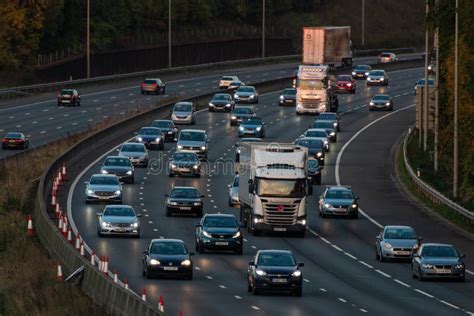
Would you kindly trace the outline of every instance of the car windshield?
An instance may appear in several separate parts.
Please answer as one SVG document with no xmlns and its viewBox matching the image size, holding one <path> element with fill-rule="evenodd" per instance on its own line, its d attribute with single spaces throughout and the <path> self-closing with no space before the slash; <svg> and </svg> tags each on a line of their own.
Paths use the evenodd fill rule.
<svg viewBox="0 0 474 316">
<path fill-rule="evenodd" d="M 129 159 L 125 158 L 107 158 L 104 163 L 105 166 L 131 166 L 131 163 Z"/>
<path fill-rule="evenodd" d="M 226 227 L 228 228 L 233 227 L 237 227 L 239 226 L 235 218 L 234 217 L 214 216 L 206 216 L 205 220 L 204 218 L 203 226 L 208 227 Z"/>
<path fill-rule="evenodd" d="M 240 107 L 242 108 L 235 108 L 234 113 L 237 114 L 252 114 L 253 112 L 254 111 L 250 108 L 246 108 Z"/>
<path fill-rule="evenodd" d="M 105 209 L 103 215 L 106 216 L 115 216 L 134 217 L 135 215 L 135 213 L 133 209 L 132 208 L 124 207 L 109 207 Z"/>
<path fill-rule="evenodd" d="M 194 162 L 198 160 L 198 156 L 196 154 L 192 153 L 181 152 L 177 152 L 173 154 L 172 159 L 172 160 L 179 161 L 183 161 Z"/>
<path fill-rule="evenodd" d="M 174 255 L 183 255 L 188 253 L 186 248 L 184 244 L 180 242 L 156 242 L 152 244 L 150 251 L 151 254 Z"/>
<path fill-rule="evenodd" d="M 107 176 L 108 177 L 102 176 L 95 176 L 93 177 L 92 177 L 89 183 L 92 185 L 118 185 L 119 183 L 118 179 L 117 177 Z"/>
<path fill-rule="evenodd" d="M 162 128 L 170 129 L 173 128 L 173 123 L 169 121 L 154 121 L 152 125 L 155 127 Z"/>
<path fill-rule="evenodd" d="M 353 195 L 351 191 L 347 190 L 328 190 L 325 196 L 326 199 L 353 199 Z"/>
<path fill-rule="evenodd" d="M 441 246 L 424 246 L 421 255 L 425 257 L 457 257 L 459 256 L 455 248 L 451 246 L 445 246 L 439 245 Z"/>
<path fill-rule="evenodd" d="M 64 90 L 60 93 L 63 95 L 72 95 L 74 94 L 73 90 Z"/>
<path fill-rule="evenodd" d="M 239 92 L 255 92 L 255 89 L 252 87 L 247 87 L 243 86 L 245 87 L 241 87 L 236 91 Z"/>
<path fill-rule="evenodd" d="M 204 141 L 205 139 L 205 134 L 201 132 L 197 132 L 181 131 L 179 138 L 180 141 Z"/>
<path fill-rule="evenodd" d="M 332 113 L 329 112 L 325 113 L 321 113 L 318 118 L 320 120 L 337 120 L 337 115 L 336 113 Z"/>
<path fill-rule="evenodd" d="M 228 81 L 232 81 L 235 79 L 233 77 L 229 76 L 224 76 L 220 79 L 223 80 Z"/>
<path fill-rule="evenodd" d="M 18 133 L 7 133 L 5 137 L 5 138 L 9 138 L 18 139 L 22 138 L 22 134 Z"/>
<path fill-rule="evenodd" d="M 258 196 L 263 197 L 284 197 L 299 198 L 304 197 L 306 192 L 305 187 L 305 180 L 301 179 L 295 180 L 284 180 L 262 179 L 257 179 L 256 185 Z"/>
<path fill-rule="evenodd" d="M 317 139 L 311 140 L 307 139 L 303 139 L 298 141 L 298 145 L 310 148 L 322 148 L 323 144 L 321 140 L 315 140 Z"/>
<path fill-rule="evenodd" d="M 253 125 L 262 125 L 262 121 L 261 118 L 253 117 L 255 118 L 250 118 L 245 121 L 244 124 Z"/>
<path fill-rule="evenodd" d="M 416 234 L 414 230 L 410 228 L 387 228 L 385 231 L 384 238 L 389 239 L 415 239 L 417 238 Z"/>
<path fill-rule="evenodd" d="M 308 130 L 305 134 L 306 137 L 326 137 L 328 136 L 326 131 L 322 130 L 317 131 L 311 130 L 309 132 Z"/>
<path fill-rule="evenodd" d="M 144 83 L 147 84 L 157 84 L 157 81 L 156 80 L 148 79 L 149 80 L 145 80 Z"/>
<path fill-rule="evenodd" d="M 196 189 L 192 188 L 176 188 L 171 191 L 169 196 L 171 197 L 180 198 L 199 198 L 200 196 L 199 192 Z"/>
<path fill-rule="evenodd" d="M 351 76 L 347 75 L 341 75 L 337 77 L 337 81 L 352 81 L 352 80 Z"/>
<path fill-rule="evenodd" d="M 323 80 L 309 79 L 299 79 L 298 82 L 298 88 L 304 89 L 307 90 L 319 90 L 324 88 L 325 86 L 325 84 Z"/>
<path fill-rule="evenodd" d="M 312 128 L 318 128 L 329 129 L 333 129 L 334 127 L 333 122 L 325 121 L 316 121 L 315 123 L 314 121 Z"/>
<path fill-rule="evenodd" d="M 375 76 L 384 76 L 384 72 L 382 71 L 373 71 L 368 75 Z"/>
<path fill-rule="evenodd" d="M 282 94 L 287 95 L 296 95 L 296 89 L 284 89 L 282 93 Z"/>
<path fill-rule="evenodd" d="M 380 100 L 387 101 L 391 98 L 389 96 L 385 95 L 375 95 L 373 98 L 373 100 Z"/>
<path fill-rule="evenodd" d="M 183 103 L 179 103 L 174 106 L 174 111 L 183 112 L 191 112 L 192 110 L 192 106 L 191 104 Z"/>
<path fill-rule="evenodd" d="M 292 254 L 286 253 L 261 253 L 258 257 L 257 265 L 262 266 L 296 266 L 296 263 L 294 258 Z"/>
<path fill-rule="evenodd" d="M 213 100 L 231 100 L 231 96 L 227 94 L 218 94 L 213 97 Z"/>
<path fill-rule="evenodd" d="M 161 131 L 159 129 L 155 128 L 143 128 L 137 133 L 140 135 L 160 135 L 161 133 Z"/>
<path fill-rule="evenodd" d="M 134 144 L 127 144 L 122 146 L 121 152 L 145 152 L 145 148 L 144 145 Z"/>
<path fill-rule="evenodd" d="M 354 70 L 364 71 L 369 69 L 371 68 L 367 65 L 358 65 Z"/>
</svg>

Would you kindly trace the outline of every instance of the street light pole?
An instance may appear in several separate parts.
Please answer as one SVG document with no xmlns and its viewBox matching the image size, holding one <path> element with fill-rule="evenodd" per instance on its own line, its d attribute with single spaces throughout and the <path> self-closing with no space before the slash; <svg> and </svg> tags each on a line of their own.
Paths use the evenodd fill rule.
<svg viewBox="0 0 474 316">
<path fill-rule="evenodd" d="M 168 53 L 168 67 L 171 68 L 172 66 L 172 40 L 171 35 L 172 37 L 171 18 L 171 0 L 168 0 L 169 4 L 168 13 Z"/>
<path fill-rule="evenodd" d="M 265 9 L 266 5 L 265 0 L 262 0 L 262 58 L 266 57 L 265 56 Z"/>
<path fill-rule="evenodd" d="M 427 151 L 428 127 L 428 101 L 429 97 L 428 72 L 429 46 L 429 29 L 426 21 L 425 39 L 425 67 L 424 72 L 425 82 L 424 86 L 423 115 L 422 122 L 423 120 L 423 151 Z M 426 0 L 426 20 L 428 17 L 429 9 L 429 5 L 428 0 Z"/>
<path fill-rule="evenodd" d="M 437 27 L 435 31 L 434 44 L 436 50 L 436 54 L 435 59 L 436 59 L 435 72 L 435 106 L 434 129 L 434 172 L 438 172 L 439 168 L 438 159 L 439 153 L 438 149 L 439 127 L 439 73 L 440 75 L 439 66 L 439 27 Z M 436 0 L 435 5 L 435 9 L 437 13 L 439 10 L 439 0 Z"/>
<path fill-rule="evenodd" d="M 458 4 L 458 0 L 456 0 L 455 5 L 455 51 L 454 87 L 454 132 L 453 139 L 454 143 L 453 158 L 453 197 L 457 199 L 458 193 L 458 65 Z"/>
<path fill-rule="evenodd" d="M 362 0 L 362 17 L 361 34 L 361 42 L 363 48 L 365 44 L 365 0 Z"/>
<path fill-rule="evenodd" d="M 87 0 L 86 19 L 86 63 L 87 71 L 86 69 L 87 77 L 88 78 L 90 78 L 90 0 Z"/>
</svg>

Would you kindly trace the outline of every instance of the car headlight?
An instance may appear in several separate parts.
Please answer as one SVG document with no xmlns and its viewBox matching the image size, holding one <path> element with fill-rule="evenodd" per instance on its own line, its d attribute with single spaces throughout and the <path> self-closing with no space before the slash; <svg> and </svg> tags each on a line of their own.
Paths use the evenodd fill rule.
<svg viewBox="0 0 474 316">
<path fill-rule="evenodd" d="M 374 106 L 374 102 L 370 102 L 369 104 L 370 106 Z"/>
<path fill-rule="evenodd" d="M 422 267 L 426 269 L 433 269 L 434 267 L 434 265 L 430 264 L 422 264 Z"/>
<path fill-rule="evenodd" d="M 203 230 L 202 232 L 204 236 L 208 238 L 212 238 L 211 233 L 210 235 L 207 231 Z"/>
<path fill-rule="evenodd" d="M 168 204 L 171 205 L 176 206 L 178 203 L 174 201 L 169 201 Z"/>
<path fill-rule="evenodd" d="M 250 95 L 249 98 L 252 99 L 256 96 L 253 95 Z"/>
<path fill-rule="evenodd" d="M 369 72 L 365 72 L 365 75 L 368 76 L 369 74 Z"/>
<path fill-rule="evenodd" d="M 191 261 L 188 259 L 187 259 L 183 261 L 182 260 L 181 265 L 186 266 L 190 266 L 191 265 Z"/>
<path fill-rule="evenodd" d="M 135 222 L 130 225 L 135 228 L 139 227 L 139 223 L 137 222 Z"/>
<path fill-rule="evenodd" d="M 179 149 L 183 149 L 183 146 L 182 145 L 178 145 L 177 148 Z"/>
<path fill-rule="evenodd" d="M 382 80 L 382 81 L 386 79 L 384 77 L 380 77 L 379 81 L 380 80 Z"/>
<path fill-rule="evenodd" d="M 242 131 L 244 131 L 244 127 L 243 126 L 239 126 L 239 130 Z"/>
<path fill-rule="evenodd" d="M 384 243 L 384 247 L 386 248 L 390 248 L 388 249 L 392 248 L 392 245 L 388 243 Z"/>
<path fill-rule="evenodd" d="M 388 102 L 384 105 L 389 106 L 391 104 Z"/>
<path fill-rule="evenodd" d="M 91 195 L 95 193 L 94 192 L 93 190 L 89 190 L 88 188 L 87 193 L 87 194 Z"/>
<path fill-rule="evenodd" d="M 142 137 L 137 137 L 137 140 L 140 142 L 143 140 Z"/>
<path fill-rule="evenodd" d="M 193 168 L 194 169 L 198 169 L 200 167 L 198 165 L 194 165 Z"/>
<path fill-rule="evenodd" d="M 328 140 L 324 140 L 323 144 L 324 142 L 324 145 L 328 145 L 329 143 L 329 141 Z"/>
<path fill-rule="evenodd" d="M 237 238 L 241 236 L 241 232 L 239 231 L 238 231 L 231 237 L 233 238 Z"/>
<path fill-rule="evenodd" d="M 317 157 L 321 157 L 322 155 L 321 151 L 320 153 L 319 151 L 316 155 Z"/>
<path fill-rule="evenodd" d="M 239 149 L 241 148 L 237 149 L 237 153 L 239 153 L 240 155 L 241 150 Z"/>
<path fill-rule="evenodd" d="M 463 269 L 464 268 L 464 264 L 457 264 L 453 267 L 456 269 Z"/>
<path fill-rule="evenodd" d="M 232 121 L 233 120 L 237 119 L 237 117 L 233 115 L 231 117 Z"/>
<path fill-rule="evenodd" d="M 335 132 L 331 132 L 330 135 L 331 136 L 335 136 Z"/>
<path fill-rule="evenodd" d="M 280 100 L 284 100 L 284 96 L 282 94 L 279 98 Z"/>
<path fill-rule="evenodd" d="M 101 173 L 104 174 L 108 174 L 108 171 L 106 170 L 101 170 Z"/>
<path fill-rule="evenodd" d="M 293 277 L 300 277 L 302 273 L 301 272 L 300 270 L 295 270 L 292 274 Z"/>
<path fill-rule="evenodd" d="M 213 103 L 209 103 L 209 106 L 212 107 L 215 105 Z"/>
<path fill-rule="evenodd" d="M 413 247 L 414 251 L 415 250 L 419 248 L 419 245 L 418 244 L 414 244 Z"/>
<path fill-rule="evenodd" d="M 333 126 L 336 127 L 338 126 L 338 123 L 337 122 L 333 122 Z"/>
<path fill-rule="evenodd" d="M 194 202 L 193 205 L 196 206 L 200 206 L 201 204 L 201 202 Z"/>
<path fill-rule="evenodd" d="M 232 105 L 229 103 L 224 106 L 229 107 Z"/>
<path fill-rule="evenodd" d="M 333 208 L 332 205 L 331 205 L 327 203 L 325 205 L 324 203 L 324 208 L 331 209 Z"/>
<path fill-rule="evenodd" d="M 170 164 L 171 169 L 173 169 L 177 167 L 175 164 Z"/>
<path fill-rule="evenodd" d="M 355 73 L 353 70 L 352 75 L 356 75 L 356 71 Z"/>
<path fill-rule="evenodd" d="M 261 127 L 256 127 L 256 131 L 260 131 L 261 129 Z"/>
<path fill-rule="evenodd" d="M 109 227 L 112 225 L 110 223 L 106 222 L 102 222 L 101 226 L 102 224 L 102 227 Z"/>
<path fill-rule="evenodd" d="M 127 175 L 131 175 L 134 173 L 130 170 L 126 172 Z"/>
<path fill-rule="evenodd" d="M 201 146 L 201 150 L 206 150 L 206 147 L 205 146 Z"/>
<path fill-rule="evenodd" d="M 160 265 L 160 261 L 155 259 L 151 259 L 149 263 L 152 265 Z"/>
<path fill-rule="evenodd" d="M 161 138 L 159 137 L 158 136 L 155 140 L 156 142 L 160 142 Z"/>
<path fill-rule="evenodd" d="M 257 275 L 261 276 L 265 276 L 267 273 L 264 271 L 260 269 L 257 269 L 256 272 Z"/>
<path fill-rule="evenodd" d="M 116 190 L 114 193 L 116 194 L 114 195 L 120 195 L 121 193 L 121 191 L 120 190 Z"/>
<path fill-rule="evenodd" d="M 358 205 L 354 203 L 353 205 L 352 203 L 352 208 L 354 208 L 354 209 L 358 207 Z"/>
</svg>

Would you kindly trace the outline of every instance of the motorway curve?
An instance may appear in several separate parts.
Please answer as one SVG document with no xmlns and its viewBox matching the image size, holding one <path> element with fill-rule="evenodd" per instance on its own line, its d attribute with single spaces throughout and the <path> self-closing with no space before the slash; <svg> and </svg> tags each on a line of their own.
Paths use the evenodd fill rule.
<svg viewBox="0 0 474 316">
<path fill-rule="evenodd" d="M 142 215 L 142 237 L 138 239 L 114 238 L 98 238 L 96 234 L 96 212 L 102 211 L 103 205 L 85 205 L 83 182 L 99 170 L 100 159 L 93 163 L 76 179 L 68 197 L 68 212 L 84 240 L 97 254 L 110 256 L 110 270 L 118 269 L 121 278 L 128 277 L 132 289 L 138 293 L 146 286 L 149 301 L 156 302 L 160 294 L 165 300 L 165 311 L 171 315 L 177 315 L 180 309 L 186 315 L 355 315 L 359 314 L 386 315 L 465 315 L 474 311 L 474 288 L 472 275 L 468 275 L 465 283 L 443 282 L 420 282 L 411 278 L 410 265 L 405 263 L 381 263 L 375 260 L 374 241 L 380 229 L 377 224 L 408 224 L 413 226 L 426 241 L 453 242 L 466 256 L 467 267 L 472 269 L 472 241 L 424 213 L 400 192 L 393 180 L 392 148 L 402 133 L 413 123 L 414 115 L 412 88 L 415 80 L 422 76 L 421 68 L 390 73 L 390 86 L 366 88 L 363 82 L 358 83 L 357 94 L 340 96 L 341 128 L 337 143 L 332 145 L 323 173 L 323 186 L 315 186 L 315 191 L 308 203 L 309 233 L 305 239 L 280 236 L 254 237 L 245 233 L 244 252 L 243 256 L 224 254 L 198 254 L 194 257 L 195 275 L 192 281 L 159 279 L 147 280 L 141 276 L 141 255 L 151 238 L 181 238 L 193 251 L 195 218 L 165 216 L 164 196 L 173 185 L 196 186 L 205 196 L 205 212 L 239 213 L 238 209 L 227 206 L 227 186 L 233 178 L 233 171 L 215 169 L 217 160 L 235 157 L 233 146 L 237 141 L 236 127 L 229 127 L 229 114 L 199 112 L 195 128 L 207 130 L 210 137 L 209 167 L 201 179 L 169 178 L 166 173 L 136 168 L 136 184 L 124 187 L 124 204 L 130 204 Z M 252 296 L 246 289 L 246 271 L 248 262 L 258 249 L 292 249 L 298 261 L 305 263 L 303 297 L 299 298 L 283 295 Z M 278 92 L 260 95 L 260 103 L 254 107 L 268 125 L 266 141 L 291 142 L 314 121 L 314 116 L 295 116 L 294 108 L 278 107 Z M 360 206 L 370 218 L 362 217 L 357 220 L 317 218 L 317 200 L 325 185 L 336 183 L 338 179 L 342 184 L 351 185 L 360 199 Z M 394 97 L 395 111 L 389 115 L 385 112 L 369 112 L 366 105 L 374 92 L 389 92 Z M 289 75 L 295 67 L 286 65 L 253 72 L 256 82 L 266 73 L 278 76 Z M 167 143 L 163 152 L 153 151 L 151 156 L 165 162 L 175 149 L 175 144 Z M 201 79 L 189 79 L 188 84 L 202 83 L 202 89 L 214 87 L 217 76 Z M 78 110 L 90 108 L 84 115 L 83 121 L 98 109 L 85 97 L 85 106 Z M 136 96 L 116 96 L 125 105 L 138 97 Z M 355 137 L 356 133 L 377 119 L 381 119 Z M 342 148 L 350 140 L 338 160 L 340 164 L 335 168 L 336 159 Z M 109 100 L 100 106 L 113 106 Z M 138 96 L 141 103 L 149 96 Z M 100 96 L 108 100 L 115 94 Z M 178 83 L 173 87 L 177 91 L 182 89 Z"/>
</svg>

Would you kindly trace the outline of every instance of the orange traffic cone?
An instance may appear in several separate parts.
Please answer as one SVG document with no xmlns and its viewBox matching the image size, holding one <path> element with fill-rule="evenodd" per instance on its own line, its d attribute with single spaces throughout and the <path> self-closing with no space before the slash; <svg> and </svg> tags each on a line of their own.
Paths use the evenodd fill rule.
<svg viewBox="0 0 474 316">
<path fill-rule="evenodd" d="M 57 181 L 58 185 L 62 185 L 62 179 L 63 181 L 61 171 L 58 172 Z"/>
<path fill-rule="evenodd" d="M 27 217 L 27 232 L 28 236 L 32 236 L 33 234 L 33 226 L 32 217 L 33 216 L 29 215 Z"/>
<path fill-rule="evenodd" d="M 80 234 L 78 233 L 75 240 L 75 246 L 76 250 L 80 250 L 80 246 L 81 242 Z"/>
<path fill-rule="evenodd" d="M 58 217 L 60 212 L 61 212 L 61 209 L 59 203 L 57 203 L 55 209 L 55 214 L 56 218 L 60 218 Z"/>
<path fill-rule="evenodd" d="M 108 266 L 109 260 L 108 256 L 106 256 L 104 257 L 105 261 L 104 259 L 103 271 L 105 275 L 108 275 Z"/>
</svg>

